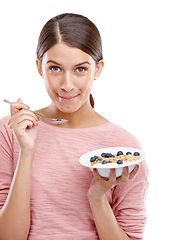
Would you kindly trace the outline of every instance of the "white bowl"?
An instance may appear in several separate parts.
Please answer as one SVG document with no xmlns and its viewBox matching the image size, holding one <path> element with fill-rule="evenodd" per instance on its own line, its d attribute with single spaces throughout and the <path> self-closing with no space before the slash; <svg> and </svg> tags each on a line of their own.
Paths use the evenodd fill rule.
<svg viewBox="0 0 179 240">
<path fill-rule="evenodd" d="M 108 178 L 110 174 L 110 169 L 115 167 L 116 177 L 120 177 L 122 175 L 124 167 L 129 166 L 129 172 L 131 172 L 137 164 L 144 160 L 145 158 L 145 153 L 140 149 L 124 147 L 112 147 L 110 148 L 105 148 L 99 149 L 86 153 L 80 157 L 79 161 L 80 163 L 81 164 L 86 167 L 89 167 L 92 172 L 93 168 L 97 168 L 99 174 L 103 177 Z M 123 164 L 111 163 L 104 164 L 98 163 L 91 166 L 90 158 L 96 155 L 98 156 L 102 154 L 103 152 L 108 153 L 117 154 L 118 151 L 122 151 L 124 154 L 124 156 L 127 152 L 131 152 L 133 156 L 134 151 L 135 152 L 139 152 L 141 157 L 140 159 L 135 161 L 127 162 L 124 161 Z"/>
</svg>

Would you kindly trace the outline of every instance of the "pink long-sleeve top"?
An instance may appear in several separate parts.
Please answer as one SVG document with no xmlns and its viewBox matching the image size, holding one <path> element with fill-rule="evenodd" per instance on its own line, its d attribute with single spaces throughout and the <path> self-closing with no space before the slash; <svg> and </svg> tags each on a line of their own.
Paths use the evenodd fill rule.
<svg viewBox="0 0 179 240">
<path fill-rule="evenodd" d="M 39 122 L 37 129 L 38 135 L 36 151 L 32 168 L 31 199 L 31 226 L 28 240 L 57 240 L 61 239 L 66 240 L 92 240 L 99 239 L 97 233 L 87 197 L 87 193 L 93 176 L 91 171 L 79 163 L 79 157 L 85 153 L 99 148 L 114 147 L 127 147 L 140 148 L 140 145 L 134 136 L 122 128 L 110 122 L 95 127 L 76 129 L 63 128 L 54 126 Z M 135 178 L 112 189 L 106 194 L 117 221 L 131 239 L 143 239 L 144 230 L 146 221 L 145 201 L 148 185 L 147 177 L 148 173 L 146 162 L 144 161 L 140 163 L 140 170 Z M 0 119 L 0 209 L 2 208 L 6 200 L 9 191 L 19 155 L 19 147 L 14 136 L 7 124 L 9 116 Z"/>
</svg>

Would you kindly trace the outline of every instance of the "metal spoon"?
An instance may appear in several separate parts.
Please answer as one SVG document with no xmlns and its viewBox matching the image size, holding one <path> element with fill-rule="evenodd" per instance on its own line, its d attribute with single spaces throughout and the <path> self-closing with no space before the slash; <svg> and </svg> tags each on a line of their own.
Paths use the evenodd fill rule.
<svg viewBox="0 0 179 240">
<path fill-rule="evenodd" d="M 49 122 L 56 124 L 61 124 L 66 122 L 69 120 L 59 118 L 55 119 L 51 118 L 48 118 L 43 115 L 29 109 L 29 111 L 33 112 L 33 113 L 42 117 Z M 9 104 L 13 103 L 9 101 L 10 100 L 4 99 L 4 103 L 5 102 Z"/>
</svg>

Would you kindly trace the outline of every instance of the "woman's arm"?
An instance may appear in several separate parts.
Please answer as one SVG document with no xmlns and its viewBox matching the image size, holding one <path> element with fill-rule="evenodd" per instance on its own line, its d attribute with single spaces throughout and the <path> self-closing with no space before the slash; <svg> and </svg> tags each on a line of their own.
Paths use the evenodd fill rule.
<svg viewBox="0 0 179 240">
<path fill-rule="evenodd" d="M 99 237 L 100 240 L 129 240 L 129 238 L 119 225 L 118 222 L 117 222 L 112 210 L 106 197 L 103 198 L 103 199 L 96 201 L 91 199 L 89 202 L 90 202 L 90 204 L 93 216 L 97 230 Z"/>
<path fill-rule="evenodd" d="M 0 239 L 16 240 L 23 240 L 27 239 L 30 227 L 30 197 L 31 175 L 31 170 L 32 164 L 33 154 L 28 154 L 28 155 L 21 153 L 19 159 L 14 175 L 9 193 L 6 201 L 3 207 L 0 212 Z"/>
<path fill-rule="evenodd" d="M 129 174 L 129 169 L 127 166 L 124 170 L 124 172 L 121 178 L 116 179 L 115 173 L 114 169 L 111 170 L 109 179 L 107 180 L 102 179 L 96 170 L 95 168 L 94 173 L 94 178 L 90 188 L 88 192 L 88 198 L 93 216 L 94 220 L 100 240 L 129 240 L 129 237 L 127 235 L 120 226 L 117 221 L 115 217 L 111 207 L 105 195 L 105 194 L 108 190 L 121 183 L 133 178 L 136 174 L 138 170 L 138 166 L 137 165 L 131 174 Z"/>
<path fill-rule="evenodd" d="M 13 103 L 11 107 L 11 117 L 9 121 L 9 126 L 12 130 L 19 144 L 20 148 L 20 153 L 18 161 L 11 185 L 7 198 L 5 203 L 0 211 L 0 239 L 16 240 L 23 240 L 27 239 L 30 227 L 30 203 L 31 181 L 31 176 L 32 162 L 34 157 L 36 141 L 36 130 L 37 120 L 36 116 L 32 114 L 24 104 L 20 99 L 17 103 Z"/>
</svg>

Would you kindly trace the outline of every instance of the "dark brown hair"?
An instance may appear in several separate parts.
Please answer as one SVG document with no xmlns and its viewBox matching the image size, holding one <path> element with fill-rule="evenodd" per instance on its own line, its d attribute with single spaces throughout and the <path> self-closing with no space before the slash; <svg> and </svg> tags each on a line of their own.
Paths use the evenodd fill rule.
<svg viewBox="0 0 179 240">
<path fill-rule="evenodd" d="M 43 57 L 46 51 L 47 51 L 54 45 L 58 43 L 64 43 L 71 47 L 77 48 L 90 55 L 94 59 L 97 65 L 103 58 L 102 49 L 102 43 L 100 34 L 96 26 L 87 18 L 81 15 L 68 13 L 66 13 L 54 17 L 47 22 L 42 29 L 39 37 L 37 49 L 37 58 L 42 62 Z M 90 102 L 93 108 L 94 106 L 94 99 L 90 93 Z"/>
</svg>

